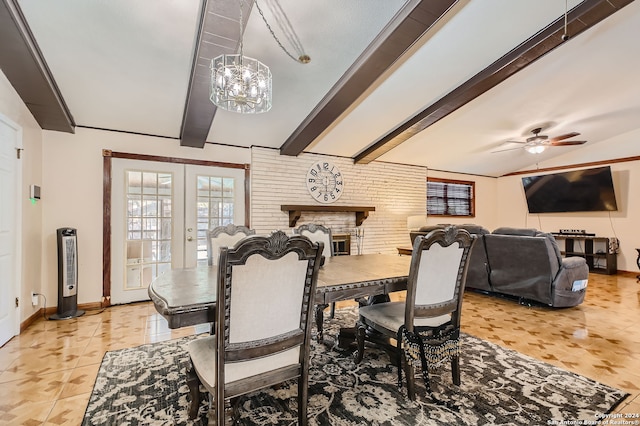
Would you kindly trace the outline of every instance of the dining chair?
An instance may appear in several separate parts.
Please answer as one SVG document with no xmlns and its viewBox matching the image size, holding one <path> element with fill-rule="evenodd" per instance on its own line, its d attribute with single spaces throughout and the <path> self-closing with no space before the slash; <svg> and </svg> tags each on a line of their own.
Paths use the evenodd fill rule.
<svg viewBox="0 0 640 426">
<path fill-rule="evenodd" d="M 207 243 L 208 265 L 212 266 L 218 263 L 219 252 L 221 247 L 232 247 L 240 240 L 250 235 L 255 235 L 255 230 L 249 228 L 245 226 L 230 224 L 227 225 L 215 227 L 207 231 Z"/>
<path fill-rule="evenodd" d="M 363 360 L 365 340 L 384 345 L 391 351 L 398 366 L 398 386 L 402 385 L 401 377 L 403 365 L 407 379 L 407 391 L 410 399 L 415 401 L 415 368 L 421 369 L 427 391 L 431 395 L 428 372 L 450 359 L 453 383 L 460 385 L 459 352 L 460 319 L 469 252 L 476 238 L 463 229 L 451 226 L 432 231 L 425 236 L 419 236 L 414 241 L 405 301 L 383 303 L 360 307 L 356 333 L 357 349 L 354 355 L 356 364 Z"/>
<path fill-rule="evenodd" d="M 322 225 L 321 224 L 310 224 L 303 224 L 293 230 L 294 234 L 302 235 L 308 237 L 311 241 L 318 242 L 322 242 L 324 245 L 324 249 L 322 255 L 326 258 L 332 257 L 334 255 L 334 251 L 332 241 L 332 233 L 331 229 Z"/>
<path fill-rule="evenodd" d="M 288 237 L 283 231 L 276 231 L 269 236 L 249 236 L 233 247 L 221 247 L 218 271 L 217 300 L 215 334 L 191 341 L 188 346 L 192 367 L 188 373 L 191 402 L 189 414 L 192 419 L 196 417 L 200 403 L 200 384 L 208 391 L 210 400 L 210 416 L 215 416 L 218 425 L 224 425 L 225 409 L 231 398 L 297 378 L 298 388 L 298 424 L 307 425 L 307 411 L 311 322 L 310 308 L 313 304 L 323 244 L 311 242 L 308 238 L 296 235 Z"/>
<path fill-rule="evenodd" d="M 293 229 L 294 234 L 302 235 L 307 237 L 312 241 L 324 243 L 324 249 L 322 254 L 324 257 L 323 262 L 334 255 L 334 249 L 332 241 L 332 233 L 331 229 L 322 225 L 313 223 L 309 224 L 303 224 Z M 331 304 L 330 314 L 330 318 L 334 318 L 335 314 L 335 302 Z M 328 305 L 322 305 L 317 308 L 324 310 Z"/>
</svg>

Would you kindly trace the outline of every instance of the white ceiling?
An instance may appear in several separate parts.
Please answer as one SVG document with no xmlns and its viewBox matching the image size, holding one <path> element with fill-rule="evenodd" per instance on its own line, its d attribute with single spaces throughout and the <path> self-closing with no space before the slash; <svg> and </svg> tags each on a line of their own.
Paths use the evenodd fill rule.
<svg viewBox="0 0 640 426">
<path fill-rule="evenodd" d="M 498 176 L 543 164 L 562 165 L 640 155 L 640 87 L 638 75 L 640 68 L 640 2 L 635 2 L 579 35 L 379 158 L 383 161 L 426 166 L 433 169 L 490 176 Z M 77 125 L 179 138 L 196 41 L 201 2 L 178 0 L 19 0 L 18 2 Z M 397 64 L 306 149 L 312 153 L 353 157 L 402 122 L 433 103 L 565 13 L 564 0 L 459 1 Z M 239 146 L 280 147 L 404 4 L 402 0 L 279 0 L 312 61 L 305 65 L 294 62 L 276 45 L 254 6 L 244 36 L 244 53 L 269 65 L 274 76 L 273 110 L 261 115 L 241 115 L 218 109 L 206 141 Z M 586 145 L 551 148 L 539 156 L 520 149 L 491 154 L 492 150 L 508 148 L 507 140 L 524 140 L 531 129 L 542 126 L 550 137 L 575 131 Z M 277 32 L 275 20 L 265 15 Z M 569 0 L 569 9 L 581 2 Z"/>
</svg>

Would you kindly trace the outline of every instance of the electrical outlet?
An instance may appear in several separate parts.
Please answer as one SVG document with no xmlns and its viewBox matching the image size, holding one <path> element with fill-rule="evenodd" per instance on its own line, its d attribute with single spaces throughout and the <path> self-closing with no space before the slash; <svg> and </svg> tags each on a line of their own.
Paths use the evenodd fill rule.
<svg viewBox="0 0 640 426">
<path fill-rule="evenodd" d="M 38 294 L 32 291 L 31 294 L 32 302 L 32 306 L 37 306 L 39 302 L 38 298 Z"/>
</svg>

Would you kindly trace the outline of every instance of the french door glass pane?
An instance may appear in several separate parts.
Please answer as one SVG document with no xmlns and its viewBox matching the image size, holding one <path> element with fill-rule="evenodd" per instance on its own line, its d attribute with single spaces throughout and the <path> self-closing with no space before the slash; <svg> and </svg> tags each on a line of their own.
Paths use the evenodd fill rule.
<svg viewBox="0 0 640 426">
<path fill-rule="evenodd" d="M 131 170 L 126 172 L 126 191 L 127 205 L 125 221 L 127 225 L 126 246 L 127 257 L 126 262 L 126 273 L 124 285 L 124 290 L 137 290 L 148 287 L 152 280 L 160 273 L 171 268 L 172 207 L 171 209 L 172 177 L 171 173 L 160 173 Z"/>
<path fill-rule="evenodd" d="M 197 182 L 197 216 L 196 220 L 197 226 L 197 261 L 198 265 L 207 265 L 207 249 L 206 232 L 208 229 L 233 223 L 234 211 L 234 196 L 235 178 L 225 177 L 206 176 L 198 175 L 196 180 Z"/>
</svg>

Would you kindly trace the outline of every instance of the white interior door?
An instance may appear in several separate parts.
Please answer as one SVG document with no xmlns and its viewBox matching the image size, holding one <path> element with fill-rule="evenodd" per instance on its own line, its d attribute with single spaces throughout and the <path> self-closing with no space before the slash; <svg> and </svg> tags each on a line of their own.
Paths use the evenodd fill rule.
<svg viewBox="0 0 640 426">
<path fill-rule="evenodd" d="M 111 304 L 118 304 L 148 300 L 147 288 L 153 279 L 163 272 L 172 268 L 192 267 L 207 263 L 206 230 L 210 227 L 234 222 L 244 224 L 244 170 L 114 158 L 112 162 L 112 227 Z"/>
<path fill-rule="evenodd" d="M 147 289 L 152 280 L 164 271 L 183 266 L 183 256 L 184 170 L 182 165 L 169 163 L 123 159 L 112 160 L 112 225 L 111 304 L 120 304 L 149 299 Z"/>
<path fill-rule="evenodd" d="M 214 227 L 233 223 L 237 225 L 244 225 L 245 221 L 244 182 L 244 169 L 225 168 L 188 165 L 186 169 L 185 206 L 185 267 L 193 267 L 207 264 L 207 252 L 206 231 Z"/>
<path fill-rule="evenodd" d="M 19 332 L 18 315 L 18 309 L 15 302 L 20 290 L 18 269 L 19 261 L 17 247 L 17 234 L 20 205 L 18 195 L 19 165 L 16 153 L 16 149 L 21 147 L 21 132 L 19 127 L 0 114 L 0 347 Z"/>
</svg>

